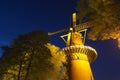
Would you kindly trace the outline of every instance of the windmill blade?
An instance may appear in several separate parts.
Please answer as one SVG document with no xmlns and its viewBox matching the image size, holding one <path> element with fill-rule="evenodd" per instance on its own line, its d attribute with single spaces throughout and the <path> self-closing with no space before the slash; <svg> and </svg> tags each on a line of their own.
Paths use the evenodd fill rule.
<svg viewBox="0 0 120 80">
<path fill-rule="evenodd" d="M 69 31 L 69 28 L 67 28 L 53 32 L 49 32 L 48 35 L 50 36 L 56 34 L 67 31 Z"/>
<path fill-rule="evenodd" d="M 76 25 L 75 30 L 76 31 L 78 31 L 86 29 L 92 27 L 87 23 L 81 23 L 83 24 Z"/>
<path fill-rule="evenodd" d="M 92 27 L 87 23 L 84 23 L 74 26 L 75 31 L 78 31 L 83 30 L 87 28 L 88 28 Z M 69 28 L 67 28 L 53 32 L 49 32 L 48 34 L 49 36 L 63 32 L 68 31 L 69 31 Z"/>
</svg>

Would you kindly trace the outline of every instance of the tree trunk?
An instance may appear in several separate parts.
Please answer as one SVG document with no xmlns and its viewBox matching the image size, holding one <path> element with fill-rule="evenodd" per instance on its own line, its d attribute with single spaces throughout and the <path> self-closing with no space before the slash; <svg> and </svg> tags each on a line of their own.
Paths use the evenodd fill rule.
<svg viewBox="0 0 120 80">
<path fill-rule="evenodd" d="M 20 80 L 20 76 L 22 67 L 22 61 L 19 66 L 19 70 L 17 80 Z"/>
<path fill-rule="evenodd" d="M 31 53 L 28 65 L 27 70 L 25 77 L 25 80 L 29 80 L 28 79 L 29 74 L 32 61 L 34 54 L 34 50 L 32 50 L 32 53 Z"/>
</svg>

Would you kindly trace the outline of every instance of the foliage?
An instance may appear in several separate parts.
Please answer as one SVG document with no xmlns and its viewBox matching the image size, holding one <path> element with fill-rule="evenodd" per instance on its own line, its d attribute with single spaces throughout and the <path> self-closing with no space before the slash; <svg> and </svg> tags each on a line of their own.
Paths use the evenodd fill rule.
<svg viewBox="0 0 120 80">
<path fill-rule="evenodd" d="M 61 53 L 56 53 L 60 50 L 57 46 L 51 45 L 53 44 L 48 43 L 49 41 L 48 37 L 44 32 L 40 30 L 41 31 L 35 31 L 28 33 L 24 35 L 18 36 L 18 38 L 14 39 L 12 43 L 9 47 L 7 46 L 3 46 L 4 53 L 1 59 L 0 60 L 0 75 L 1 75 L 0 79 L 3 80 L 42 80 L 40 79 L 45 80 L 63 80 L 65 76 L 66 78 L 65 69 L 62 64 L 65 62 L 65 54 Z"/>
<path fill-rule="evenodd" d="M 52 76 L 51 80 L 63 80 L 67 78 L 66 69 L 67 68 L 63 65 L 66 61 L 66 55 L 64 53 L 60 52 L 60 51 L 59 47 L 56 46 L 49 43 L 45 45 L 47 46 L 46 47 L 50 50 L 52 57 L 51 56 L 50 61 L 54 66 L 54 68 L 50 74 L 55 75 L 53 76 Z"/>
<path fill-rule="evenodd" d="M 88 35 L 90 39 L 95 40 L 99 40 L 97 39 L 103 40 L 112 39 L 110 38 L 115 39 L 119 40 L 118 41 L 118 45 L 120 48 L 120 6 L 119 8 L 120 4 L 120 1 L 118 0 L 79 0 L 78 3 L 78 5 L 76 9 L 77 9 L 78 13 L 78 18 L 80 21 L 80 23 L 88 22 L 88 24 L 92 27 L 91 30 Z"/>
<path fill-rule="evenodd" d="M 31 65 L 32 65 L 34 60 L 38 60 L 41 58 L 36 58 L 35 55 L 38 55 L 43 57 L 43 60 L 45 60 L 45 58 L 47 58 L 51 57 L 49 50 L 43 45 L 47 43 L 48 41 L 49 43 L 49 40 L 47 36 L 43 31 L 39 30 L 40 31 L 34 31 L 24 35 L 21 35 L 17 38 L 13 40 L 13 42 L 10 47 L 3 47 L 4 53 L 1 59 L 1 65 L 2 65 L 0 69 L 2 71 L 1 75 L 3 76 L 2 80 L 12 80 L 12 77 L 15 80 L 28 80 L 30 69 L 32 68 Z M 42 65 L 46 65 L 45 64 L 43 61 Z M 45 68 L 47 67 L 42 67 Z M 43 51 L 44 49 L 44 53 Z M 46 56 L 43 56 L 44 55 Z"/>
</svg>

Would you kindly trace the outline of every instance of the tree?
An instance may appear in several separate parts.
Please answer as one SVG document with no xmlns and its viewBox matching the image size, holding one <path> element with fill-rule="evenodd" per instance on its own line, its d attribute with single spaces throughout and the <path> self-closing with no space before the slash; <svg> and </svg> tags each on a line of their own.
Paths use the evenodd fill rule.
<svg viewBox="0 0 120 80">
<path fill-rule="evenodd" d="M 47 36 L 47 34 L 44 34 L 46 33 L 40 30 L 36 31 L 34 31 L 24 35 L 22 35 L 15 39 L 14 40 L 10 47 L 2 49 L 4 50 L 4 53 L 2 57 L 1 62 L 1 64 L 3 60 L 5 62 L 4 65 L 5 68 L 4 71 L 5 72 L 7 73 L 2 76 L 7 76 L 8 71 L 11 75 L 11 72 L 13 77 L 13 75 L 15 76 L 10 79 L 14 78 L 14 80 L 28 80 L 30 69 L 33 67 L 31 67 L 33 63 L 33 60 L 37 58 L 35 58 L 36 55 L 40 55 L 43 57 L 43 60 L 40 61 L 42 61 L 46 60 L 46 63 L 47 61 L 48 65 L 52 65 L 48 63 L 50 62 L 48 61 L 47 60 L 48 58 L 52 56 L 51 55 L 49 51 L 44 45 L 45 44 L 49 42 L 49 40 Z M 6 78 L 5 80 L 9 80 L 9 77 L 8 79 Z M 44 63 L 41 65 L 45 65 Z M 39 60 L 39 58 L 36 59 Z M 41 55 L 46 55 L 44 56 Z M 10 76 L 9 73 L 8 75 Z M 47 59 L 45 59 L 46 57 Z M 44 68 L 46 68 L 45 66 Z"/>
<path fill-rule="evenodd" d="M 40 30 L 41 31 L 35 31 L 28 33 L 27 34 L 18 36 L 17 38 L 13 40 L 12 44 L 8 47 L 8 46 L 3 47 L 4 53 L 0 61 L 1 64 L 0 69 L 1 74 L 2 78 L 0 79 L 5 80 L 42 80 L 40 79 L 45 80 L 63 80 L 64 77 L 66 77 L 65 68 L 64 66 L 63 68 L 63 63 L 65 63 L 65 54 L 61 53 L 57 53 L 60 49 L 60 48 L 56 46 L 49 43 L 48 44 L 49 40 L 48 37 L 44 32 Z M 3 73 L 5 74 L 2 74 Z"/>
<path fill-rule="evenodd" d="M 56 46 L 49 43 L 47 43 L 46 46 L 50 51 L 52 56 L 50 59 L 50 62 L 54 65 L 53 68 L 53 70 L 49 73 L 55 76 L 53 76 L 52 76 L 50 80 L 66 80 L 68 77 L 66 71 L 66 66 L 63 65 L 66 63 L 66 57 L 65 53 L 63 53 L 61 52 L 59 47 Z M 56 74 L 57 75 L 55 75 L 55 74 Z"/>
<path fill-rule="evenodd" d="M 78 3 L 78 5 L 76 9 L 77 9 L 78 13 L 78 18 L 80 21 L 80 23 L 84 23 L 86 22 L 91 26 L 91 30 L 88 34 L 89 38 L 93 40 L 105 40 L 113 38 L 111 39 L 117 39 L 118 41 L 118 47 L 120 47 L 120 6 L 119 8 L 120 4 L 120 1 L 118 0 L 79 0 Z"/>
</svg>

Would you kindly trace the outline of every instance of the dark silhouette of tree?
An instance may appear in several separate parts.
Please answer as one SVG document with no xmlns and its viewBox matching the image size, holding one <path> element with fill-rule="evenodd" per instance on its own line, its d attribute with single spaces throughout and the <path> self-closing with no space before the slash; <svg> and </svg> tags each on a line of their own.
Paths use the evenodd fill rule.
<svg viewBox="0 0 120 80">
<path fill-rule="evenodd" d="M 61 67 L 62 65 L 65 61 L 65 54 L 61 53 L 61 54 L 56 53 L 60 50 L 59 47 L 53 45 L 49 43 L 49 40 L 47 35 L 43 31 L 39 30 L 38 31 L 34 31 L 23 35 L 18 36 L 17 38 L 13 40 L 12 44 L 9 46 L 5 46 L 2 48 L 4 52 L 2 57 L 0 59 L 0 71 L 1 79 L 4 80 L 49 80 L 60 80 L 65 79 L 63 78 L 67 76 L 66 75 L 64 69 Z"/>
<path fill-rule="evenodd" d="M 39 31 L 34 31 L 24 35 L 21 35 L 17 38 L 13 40 L 12 44 L 8 47 L 3 47 L 4 53 L 0 61 L 0 62 L 2 66 L 1 65 L 0 67 L 3 67 L 0 69 L 2 73 L 3 72 L 4 72 L 3 76 L 8 75 L 10 76 L 8 78 L 4 78 L 4 80 L 9 80 L 10 77 L 10 79 L 14 78 L 14 80 L 27 80 L 29 79 L 29 75 L 32 76 L 29 74 L 31 69 L 32 68 L 36 66 L 33 66 L 35 60 L 37 61 L 39 61 L 37 60 L 42 61 L 40 62 L 36 64 L 40 64 L 44 66 L 47 65 L 49 66 L 49 70 L 51 67 L 52 69 L 52 65 L 48 59 L 52 56 L 51 55 L 49 49 L 44 46 L 45 44 L 49 42 L 49 40 L 47 34 L 41 30 L 37 30 Z M 48 67 L 43 67 L 42 69 L 48 68 Z M 43 57 L 41 58 L 37 57 L 39 56 Z M 41 62 L 42 62 L 44 62 L 42 64 Z M 9 75 L 10 73 L 11 75 L 11 76 Z"/>
<path fill-rule="evenodd" d="M 78 12 L 78 16 L 77 14 L 79 21 L 80 19 L 80 23 L 84 23 L 86 22 L 91 26 L 91 30 L 88 35 L 90 39 L 95 40 L 105 40 L 113 38 L 111 39 L 117 39 L 118 41 L 118 47 L 120 47 L 120 6 L 119 8 L 120 4 L 120 0 L 78 0 L 78 5 L 76 9 L 77 9 Z"/>
</svg>

